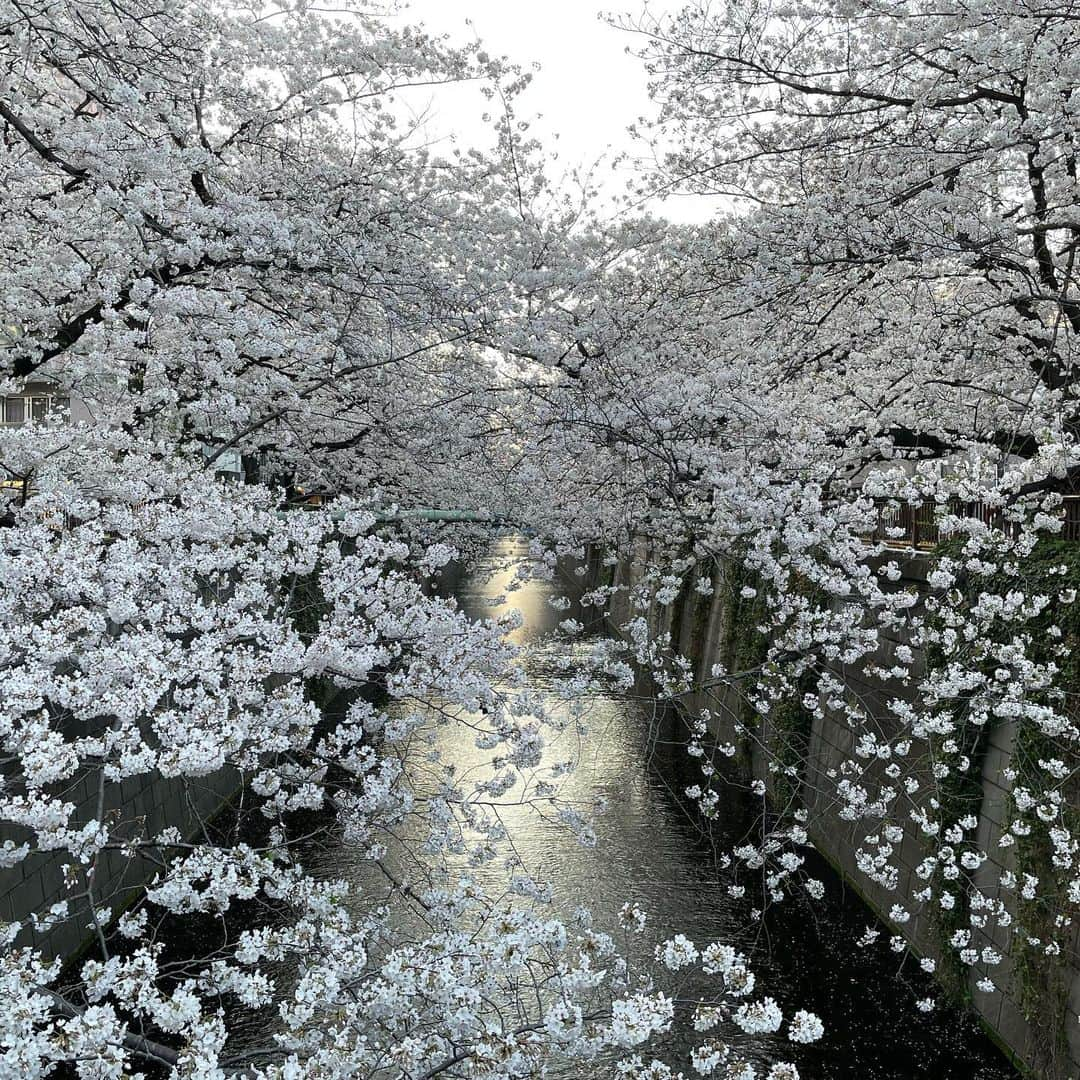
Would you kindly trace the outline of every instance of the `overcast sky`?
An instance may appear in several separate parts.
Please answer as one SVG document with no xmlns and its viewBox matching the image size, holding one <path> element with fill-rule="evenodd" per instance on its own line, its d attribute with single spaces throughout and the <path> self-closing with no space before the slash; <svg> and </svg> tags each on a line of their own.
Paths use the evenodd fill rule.
<svg viewBox="0 0 1080 1080">
<path fill-rule="evenodd" d="M 457 40 L 473 40 L 478 36 L 492 55 L 505 55 L 526 68 L 538 63 L 532 85 L 516 107 L 523 119 L 542 114 L 531 131 L 559 157 L 549 171 L 554 180 L 565 167 L 589 167 L 601 156 L 625 151 L 640 156 L 646 149 L 627 134 L 628 125 L 652 113 L 642 62 L 625 51 L 640 40 L 601 21 L 601 11 L 639 15 L 644 10 L 640 0 L 611 0 L 603 4 L 588 0 L 409 0 L 405 17 L 439 33 L 449 33 Z M 462 140 L 474 144 L 483 138 L 476 99 L 448 96 L 431 99 L 432 125 L 439 131 L 455 131 Z M 709 216 L 713 204 L 707 200 L 680 198 L 650 208 L 679 221 L 699 221 Z M 625 188 L 625 165 L 621 173 L 606 164 L 594 175 L 603 190 L 610 195 Z M 682 0 L 650 0 L 647 10 L 656 16 L 683 7 Z"/>
</svg>

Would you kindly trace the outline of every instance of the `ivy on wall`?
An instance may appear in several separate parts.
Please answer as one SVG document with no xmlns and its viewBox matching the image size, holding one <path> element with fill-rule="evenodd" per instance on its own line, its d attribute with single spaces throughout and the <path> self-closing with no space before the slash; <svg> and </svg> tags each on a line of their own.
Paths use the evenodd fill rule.
<svg viewBox="0 0 1080 1080">
<path fill-rule="evenodd" d="M 802 781 L 809 751 L 813 717 L 803 706 L 803 697 L 814 690 L 813 673 L 807 671 L 794 688 L 789 688 L 769 702 L 768 714 L 763 715 L 748 698 L 753 685 L 760 681 L 768 681 L 767 671 L 747 682 L 742 721 L 749 727 L 757 730 L 769 773 L 768 786 L 771 801 L 779 809 L 790 810 L 800 806 Z M 721 601 L 728 615 L 719 658 L 730 673 L 754 671 L 766 664 L 770 641 L 759 627 L 767 622 L 767 589 L 759 576 L 740 563 L 728 563 L 721 578 L 723 591 Z M 810 585 L 803 588 L 808 598 L 818 598 Z"/>
</svg>

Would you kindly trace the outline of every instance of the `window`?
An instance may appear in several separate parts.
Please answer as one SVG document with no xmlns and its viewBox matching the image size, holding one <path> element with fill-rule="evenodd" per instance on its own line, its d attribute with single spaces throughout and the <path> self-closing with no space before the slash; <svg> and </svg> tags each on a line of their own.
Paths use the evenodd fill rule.
<svg viewBox="0 0 1080 1080">
<path fill-rule="evenodd" d="M 71 400 L 66 396 L 35 392 L 3 397 L 2 401 L 3 407 L 0 413 L 0 421 L 6 426 L 17 426 L 29 421 L 40 422 L 51 416 L 67 413 Z"/>
</svg>

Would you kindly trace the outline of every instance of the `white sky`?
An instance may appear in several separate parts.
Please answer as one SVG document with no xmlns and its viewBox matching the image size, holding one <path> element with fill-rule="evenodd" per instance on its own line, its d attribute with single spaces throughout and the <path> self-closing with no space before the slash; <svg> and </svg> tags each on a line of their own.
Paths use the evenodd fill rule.
<svg viewBox="0 0 1080 1080">
<path fill-rule="evenodd" d="M 456 42 L 480 39 L 491 55 L 504 55 L 527 70 L 535 63 L 532 85 L 515 105 L 520 118 L 532 121 L 531 132 L 559 159 L 548 166 L 551 179 L 556 182 L 565 169 L 591 167 L 602 157 L 624 152 L 641 157 L 648 149 L 625 130 L 640 117 L 653 115 L 643 63 L 625 51 L 628 45 L 636 48 L 640 38 L 614 28 L 599 18 L 601 11 L 637 16 L 643 11 L 642 0 L 489 0 L 408 0 L 403 17 L 436 33 L 449 33 Z M 431 97 L 429 130 L 455 133 L 463 143 L 476 145 L 485 139 L 479 116 L 485 106 L 480 98 L 439 95 Z M 651 210 L 678 221 L 703 221 L 716 209 L 715 201 L 683 196 L 650 205 Z M 617 171 L 608 161 L 595 172 L 594 180 L 605 194 L 614 196 L 625 188 L 627 164 Z M 683 0 L 648 0 L 649 13 L 659 15 L 684 7 Z"/>
</svg>

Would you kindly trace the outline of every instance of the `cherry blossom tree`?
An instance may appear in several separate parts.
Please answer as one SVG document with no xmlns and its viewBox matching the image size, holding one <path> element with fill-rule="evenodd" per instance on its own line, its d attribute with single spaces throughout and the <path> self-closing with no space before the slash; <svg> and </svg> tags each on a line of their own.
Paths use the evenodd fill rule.
<svg viewBox="0 0 1080 1080">
<path fill-rule="evenodd" d="M 801 798 L 863 826 L 854 857 L 871 883 L 895 894 L 894 923 L 900 929 L 916 914 L 953 925 L 948 947 L 983 992 L 993 992 L 1003 939 L 1041 964 L 1071 946 L 1076 890 L 1075 790 L 1077 725 L 1069 682 L 1071 571 L 1053 542 L 1076 477 L 1076 66 L 1079 53 L 1074 9 L 994 0 L 986 5 L 859 2 L 693 5 L 671 19 L 621 22 L 639 37 L 660 112 L 654 137 L 665 166 L 643 184 L 716 195 L 718 216 L 708 226 L 640 236 L 577 308 L 577 369 L 549 392 L 536 450 L 562 424 L 564 463 L 548 466 L 579 491 L 564 498 L 563 546 L 591 543 L 622 559 L 647 547 L 645 571 L 630 597 L 629 636 L 667 694 L 735 692 L 749 704 L 751 722 L 736 729 L 752 743 L 764 720 L 789 707 L 838 718 L 854 739 L 849 759 Z M 752 665 L 701 676 L 646 616 L 720 584 L 755 611 L 748 629 L 764 642 Z M 808 810 L 796 800 L 732 861 L 765 876 L 766 894 L 778 899 L 797 881 Z M 982 755 L 993 730 L 1008 728 L 1018 763 L 999 779 L 1011 793 L 1001 836 L 976 835 L 978 807 L 964 791 L 979 783 Z M 923 596 L 900 585 L 904 558 L 881 541 L 902 539 L 904 515 L 942 540 Z M 927 851 L 914 887 L 897 893 L 910 836 Z M 719 764 L 696 736 L 691 749 L 707 758 L 699 796 L 708 810 Z M 799 770 L 763 744 L 772 777 Z M 602 604 L 626 589 L 603 585 L 595 597 Z"/>
<path fill-rule="evenodd" d="M 622 239 L 574 239 L 577 212 L 549 194 L 513 111 L 519 73 L 487 56 L 350 8 L 333 15 L 298 6 L 236 8 L 198 3 L 10 3 L 0 6 L 4 388 L 14 393 L 35 380 L 78 402 L 89 422 L 43 421 L 0 431 L 0 463 L 21 490 L 0 528 L 0 693 L 2 872 L 58 879 L 60 899 L 14 915 L 0 930 L 0 1072 L 115 1077 L 156 1070 L 189 1077 L 531 1077 L 572 1061 L 602 1060 L 627 1076 L 672 1076 L 647 1045 L 685 1016 L 699 1035 L 695 1066 L 750 1078 L 753 1040 L 784 1025 L 774 1000 L 756 997 L 747 959 L 725 945 L 672 937 L 644 967 L 623 939 L 641 931 L 645 915 L 628 904 L 618 928 L 553 918 L 544 886 L 513 858 L 499 809 L 533 805 L 589 840 L 588 817 L 563 801 L 545 739 L 568 720 L 536 707 L 500 623 L 473 623 L 430 586 L 451 547 L 393 525 L 399 506 L 450 505 L 484 512 L 522 504 L 547 466 L 522 479 L 522 391 L 491 358 L 497 348 L 559 374 L 586 348 L 575 333 L 583 285 L 612 263 Z M 435 154 L 394 96 L 451 82 L 473 82 L 501 108 L 490 153 Z M 438 757 L 438 731 L 448 723 L 468 727 L 491 764 L 466 781 Z M 330 836 L 353 849 L 372 871 L 362 891 L 310 864 Z M 819 1038 L 821 1021 L 796 1011 L 784 1030 L 795 1043 Z M 289 510 L 299 490 L 335 492 L 332 509 Z M 215 471 L 228 452 L 243 455 L 246 484 L 223 482 Z M 145 808 L 148 789 L 184 809 L 163 819 Z M 260 1039 L 237 1040 L 243 1012 L 260 1017 Z M 502 893 L 480 888 L 477 867 L 503 875 Z M 775 1064 L 771 1080 L 796 1078 L 794 1065 Z M 683 992 L 692 973 L 709 991 Z"/>
</svg>

